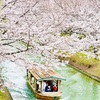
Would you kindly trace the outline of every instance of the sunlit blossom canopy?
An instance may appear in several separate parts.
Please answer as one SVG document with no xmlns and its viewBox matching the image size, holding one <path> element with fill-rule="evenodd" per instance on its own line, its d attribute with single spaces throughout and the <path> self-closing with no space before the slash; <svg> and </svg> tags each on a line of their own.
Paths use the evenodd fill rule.
<svg viewBox="0 0 100 100">
<path fill-rule="evenodd" d="M 65 78 L 64 78 L 56 72 L 50 67 L 44 67 L 46 68 L 36 66 L 35 64 L 33 67 L 28 69 L 28 70 L 38 81 L 47 80 L 65 80 Z"/>
</svg>

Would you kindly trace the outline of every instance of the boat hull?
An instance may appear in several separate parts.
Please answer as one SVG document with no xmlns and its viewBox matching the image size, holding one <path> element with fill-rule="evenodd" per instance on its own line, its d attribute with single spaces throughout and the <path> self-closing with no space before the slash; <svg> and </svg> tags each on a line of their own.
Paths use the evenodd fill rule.
<svg viewBox="0 0 100 100">
<path fill-rule="evenodd" d="M 33 89 L 31 84 L 30 83 L 29 81 L 28 83 L 31 89 L 34 93 L 36 97 L 37 98 L 43 100 L 59 100 L 62 94 L 61 92 L 53 92 L 55 93 L 51 92 L 53 93 L 49 92 L 50 93 L 46 92 L 48 93 L 44 92 L 46 93 L 40 93 Z"/>
</svg>

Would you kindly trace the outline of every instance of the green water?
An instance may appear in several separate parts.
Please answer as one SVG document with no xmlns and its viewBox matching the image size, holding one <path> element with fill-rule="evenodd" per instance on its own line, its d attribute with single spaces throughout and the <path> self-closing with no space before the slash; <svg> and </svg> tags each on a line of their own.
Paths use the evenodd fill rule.
<svg viewBox="0 0 100 100">
<path fill-rule="evenodd" d="M 97 82 L 87 77 L 73 69 L 68 66 L 64 65 L 62 65 L 59 70 L 55 70 L 59 73 L 65 78 L 66 78 L 66 81 L 62 81 L 61 92 L 62 90 L 63 94 L 60 100 L 100 100 L 100 83 Z M 19 67 L 15 64 L 11 62 L 7 61 L 7 62 L 1 64 L 2 70 L 2 78 L 4 79 L 5 83 L 5 84 L 8 88 L 14 100 L 37 100 L 32 92 L 28 86 L 26 80 L 26 71 L 24 67 Z M 39 62 L 39 57 L 38 60 Z M 33 60 L 32 58 L 31 60 Z"/>
<path fill-rule="evenodd" d="M 63 93 L 62 98 L 62 100 L 100 100 L 100 83 L 97 82 L 78 72 L 75 70 L 67 66 L 64 66 L 60 69 L 62 70 L 58 72 L 61 74 L 62 74 L 62 76 L 66 77 L 66 81 L 64 81 L 62 82 L 62 86 L 61 88 Z"/>
</svg>

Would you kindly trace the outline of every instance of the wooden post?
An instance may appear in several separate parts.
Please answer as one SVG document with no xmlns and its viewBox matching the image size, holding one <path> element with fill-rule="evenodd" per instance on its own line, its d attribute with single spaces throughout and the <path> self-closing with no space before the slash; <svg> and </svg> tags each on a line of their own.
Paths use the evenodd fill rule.
<svg viewBox="0 0 100 100">
<path fill-rule="evenodd" d="M 35 78 L 34 82 L 34 86 L 36 91 L 37 91 L 37 80 Z"/>
<path fill-rule="evenodd" d="M 29 71 L 29 83 L 31 80 L 31 73 Z"/>
<path fill-rule="evenodd" d="M 58 92 L 60 92 L 61 82 L 61 80 L 58 80 Z"/>
<path fill-rule="evenodd" d="M 42 81 L 40 81 L 40 91 L 42 94 Z"/>
</svg>

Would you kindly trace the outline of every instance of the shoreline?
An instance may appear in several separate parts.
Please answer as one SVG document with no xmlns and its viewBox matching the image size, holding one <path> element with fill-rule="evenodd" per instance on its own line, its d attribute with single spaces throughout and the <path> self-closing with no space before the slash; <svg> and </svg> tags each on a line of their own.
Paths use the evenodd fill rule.
<svg viewBox="0 0 100 100">
<path fill-rule="evenodd" d="M 87 76 L 88 77 L 97 81 L 100 82 L 100 77 L 97 76 L 87 72 L 86 72 L 86 69 L 82 69 L 83 68 L 83 66 L 79 65 L 80 67 L 76 66 L 76 64 L 74 62 L 69 61 L 69 64 L 67 64 L 70 67 Z M 78 65 L 78 64 L 77 65 Z M 81 68 L 80 68 L 81 67 Z"/>
<path fill-rule="evenodd" d="M 12 96 L 11 95 L 7 87 L 4 86 L 0 87 L 1 90 L 3 90 L 1 91 L 4 94 L 5 97 L 5 99 L 3 98 L 4 100 L 13 100 Z M 3 92 L 2 91 L 3 91 Z"/>
<path fill-rule="evenodd" d="M 98 69 L 96 65 L 91 66 L 91 64 L 87 66 L 86 66 L 82 64 L 77 63 L 74 59 L 73 61 L 70 57 L 72 56 L 64 56 L 64 57 L 60 55 L 61 56 L 57 55 L 56 55 L 61 62 L 63 61 L 67 62 L 65 61 L 70 61 L 65 65 L 67 65 L 72 68 L 85 75 L 88 77 L 97 81 L 100 82 L 100 71 L 98 71 Z"/>
</svg>

